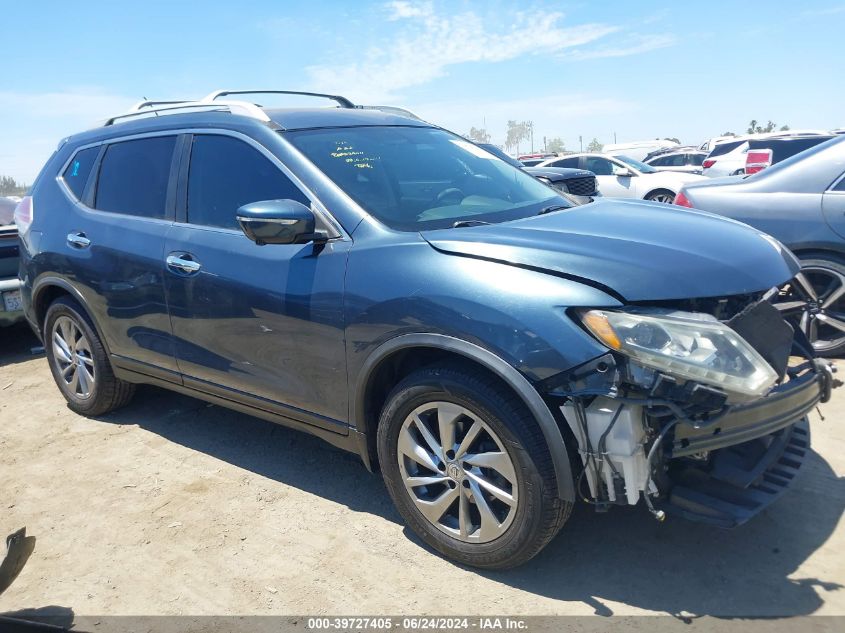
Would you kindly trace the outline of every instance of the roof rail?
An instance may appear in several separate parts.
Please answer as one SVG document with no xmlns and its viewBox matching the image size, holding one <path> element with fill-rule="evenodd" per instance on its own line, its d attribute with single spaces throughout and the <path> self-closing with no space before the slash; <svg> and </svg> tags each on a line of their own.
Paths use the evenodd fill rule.
<svg viewBox="0 0 845 633">
<path fill-rule="evenodd" d="M 272 121 L 263 110 L 255 104 L 244 101 L 231 100 L 210 102 L 204 101 L 149 101 L 141 102 L 125 113 L 108 118 L 103 125 L 108 126 L 135 117 L 146 117 L 182 113 L 186 111 L 204 109 L 208 111 L 222 111 L 247 116 L 267 123 Z M 165 107 L 154 107 L 161 104 Z"/>
<path fill-rule="evenodd" d="M 205 102 L 211 102 L 216 101 L 219 97 L 231 95 L 258 94 L 276 94 L 308 96 L 324 98 L 335 101 L 343 108 L 355 108 L 356 106 L 348 99 L 343 96 L 312 92 L 298 91 L 272 90 L 219 90 L 211 93 L 201 100 Z"/>
</svg>

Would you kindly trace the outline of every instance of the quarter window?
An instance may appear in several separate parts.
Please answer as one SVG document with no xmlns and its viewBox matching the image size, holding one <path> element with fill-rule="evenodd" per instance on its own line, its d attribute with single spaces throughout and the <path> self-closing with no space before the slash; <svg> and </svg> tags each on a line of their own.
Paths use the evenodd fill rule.
<svg viewBox="0 0 845 633">
<path fill-rule="evenodd" d="M 188 182 L 188 195 L 187 218 L 189 223 L 224 228 L 238 228 L 235 211 L 243 205 L 263 200 L 290 199 L 309 205 L 309 200 L 293 182 L 270 161 L 258 151 L 244 142 L 229 136 L 217 135 L 196 135 L 193 141 Z"/>
<path fill-rule="evenodd" d="M 834 191 L 840 191 L 845 192 L 845 175 L 844 173 L 836 185 L 833 188 Z"/>
<path fill-rule="evenodd" d="M 94 147 L 78 151 L 67 167 L 62 175 L 63 180 L 77 199 L 81 199 L 89 176 L 94 162 L 100 150 L 100 147 Z"/>
<path fill-rule="evenodd" d="M 162 136 L 119 142 L 109 145 L 103 158 L 97 183 L 97 191 L 95 201 L 95 209 L 157 219 L 164 218 L 166 213 L 166 197 L 176 136 Z"/>
</svg>

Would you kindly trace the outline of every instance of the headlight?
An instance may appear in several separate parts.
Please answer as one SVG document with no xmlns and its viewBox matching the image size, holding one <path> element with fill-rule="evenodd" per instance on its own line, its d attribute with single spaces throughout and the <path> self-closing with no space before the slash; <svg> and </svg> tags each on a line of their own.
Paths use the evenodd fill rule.
<svg viewBox="0 0 845 633">
<path fill-rule="evenodd" d="M 569 193 L 569 189 L 565 181 L 560 181 L 551 183 L 552 187 L 564 193 Z"/>
<path fill-rule="evenodd" d="M 581 314 L 584 325 L 605 345 L 626 355 L 646 366 L 661 370 L 671 375 L 720 387 L 727 391 L 756 396 L 762 396 L 776 383 L 777 375 L 770 365 L 742 338 L 730 328 L 710 315 L 684 312 L 619 312 L 607 310 L 591 310 Z"/>
</svg>

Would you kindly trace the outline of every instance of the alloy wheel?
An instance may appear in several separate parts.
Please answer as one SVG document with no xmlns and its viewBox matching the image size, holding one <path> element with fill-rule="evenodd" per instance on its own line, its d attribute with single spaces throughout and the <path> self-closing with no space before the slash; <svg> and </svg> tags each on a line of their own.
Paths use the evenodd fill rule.
<svg viewBox="0 0 845 633">
<path fill-rule="evenodd" d="M 833 269 L 815 265 L 807 265 L 798 273 L 790 284 L 782 289 L 779 300 L 775 305 L 784 317 L 788 318 L 802 330 L 817 352 L 827 352 L 845 344 L 845 276 Z"/>
<path fill-rule="evenodd" d="M 63 386 L 70 394 L 80 400 L 86 400 L 91 397 L 96 383 L 96 375 L 93 356 L 88 338 L 74 320 L 66 316 L 60 316 L 53 325 L 51 336 L 52 351 Z"/>
<path fill-rule="evenodd" d="M 675 197 L 673 194 L 667 193 L 660 193 L 650 196 L 649 199 L 651 201 L 667 204 L 673 204 Z"/>
<path fill-rule="evenodd" d="M 503 535 L 514 519 L 518 502 L 518 489 L 515 468 L 501 440 L 486 422 L 467 408 L 451 402 L 436 401 L 418 407 L 406 417 L 399 434 L 397 456 L 404 485 L 415 506 L 429 522 L 445 533 L 461 541 L 471 543 L 486 543 Z"/>
</svg>

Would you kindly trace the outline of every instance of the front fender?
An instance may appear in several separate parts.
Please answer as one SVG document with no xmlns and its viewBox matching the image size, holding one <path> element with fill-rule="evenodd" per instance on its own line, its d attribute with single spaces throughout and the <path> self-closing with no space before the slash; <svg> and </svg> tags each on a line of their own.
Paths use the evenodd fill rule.
<svg viewBox="0 0 845 633">
<path fill-rule="evenodd" d="M 352 398 L 356 421 L 364 420 L 366 415 L 366 397 L 370 377 L 381 362 L 399 350 L 414 348 L 436 348 L 463 356 L 487 368 L 505 381 L 525 403 L 537 422 L 549 448 L 555 470 L 559 498 L 571 502 L 575 502 L 575 488 L 565 442 L 553 415 L 540 395 L 527 379 L 512 366 L 491 352 L 479 346 L 454 337 L 430 333 L 400 335 L 383 343 L 367 358 L 358 376 Z"/>
</svg>

